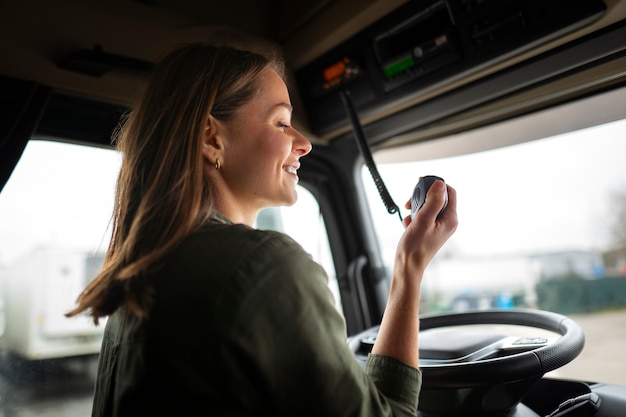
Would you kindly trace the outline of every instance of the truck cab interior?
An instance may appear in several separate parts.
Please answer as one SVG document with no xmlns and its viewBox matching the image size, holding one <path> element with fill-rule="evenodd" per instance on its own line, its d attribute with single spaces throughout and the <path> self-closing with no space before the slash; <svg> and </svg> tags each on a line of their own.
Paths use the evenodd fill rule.
<svg viewBox="0 0 626 417">
<path fill-rule="evenodd" d="M 93 273 L 93 262 L 72 281 L 71 265 L 101 259 L 119 159 L 110 140 L 122 117 L 133 105 L 153 66 L 176 45 L 193 42 L 225 43 L 261 52 L 276 51 L 285 57 L 295 125 L 314 145 L 299 169 L 300 201 L 294 207 L 261 213 L 257 227 L 279 229 L 300 239 L 326 269 L 357 361 L 363 361 L 372 345 L 385 305 L 390 279 L 390 254 L 402 231 L 398 217 L 421 175 L 441 175 L 459 194 L 459 236 L 440 252 L 425 279 L 419 361 L 424 377 L 418 416 L 624 416 L 626 402 L 626 223 L 626 0 L 233 0 L 226 2 L 183 0 L 44 1 L 24 0 L 0 3 L 0 362 L 0 415 L 73 403 L 79 416 L 89 409 L 94 376 L 81 360 L 97 358 L 100 332 L 62 317 Z M 55 275 L 31 268 L 51 253 L 58 259 L 59 284 L 49 284 Z M 62 375 L 77 382 L 50 389 L 50 379 Z M 303 221 L 315 229 L 302 231 Z"/>
</svg>

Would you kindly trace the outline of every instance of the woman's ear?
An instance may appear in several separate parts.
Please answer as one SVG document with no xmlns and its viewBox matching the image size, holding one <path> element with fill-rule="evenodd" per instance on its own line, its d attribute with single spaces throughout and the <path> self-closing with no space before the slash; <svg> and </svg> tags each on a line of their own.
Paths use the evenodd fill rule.
<svg viewBox="0 0 626 417">
<path fill-rule="evenodd" d="M 215 165 L 218 160 L 222 159 L 221 155 L 224 149 L 221 137 L 218 133 L 220 128 L 220 123 L 213 118 L 209 117 L 205 126 L 203 134 L 202 149 L 202 153 L 211 165 Z"/>
</svg>

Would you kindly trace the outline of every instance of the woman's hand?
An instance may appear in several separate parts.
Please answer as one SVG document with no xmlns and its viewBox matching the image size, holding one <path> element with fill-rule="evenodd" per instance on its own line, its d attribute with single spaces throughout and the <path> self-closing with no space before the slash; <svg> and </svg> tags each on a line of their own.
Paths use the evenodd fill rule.
<svg viewBox="0 0 626 417">
<path fill-rule="evenodd" d="M 428 264 L 443 245 L 455 231 L 458 223 L 456 209 L 456 190 L 439 180 L 434 182 L 428 192 L 425 203 L 412 220 L 410 215 L 403 219 L 403 224 L 406 229 L 398 244 L 394 268 L 401 268 L 411 275 L 421 275 Z M 446 186 L 448 195 L 448 204 L 443 212 L 438 216 L 445 203 Z M 411 199 L 405 205 L 406 209 L 411 209 Z"/>
<path fill-rule="evenodd" d="M 419 309 L 420 287 L 424 270 L 437 252 L 454 232 L 458 223 L 456 209 L 456 191 L 447 185 L 448 203 L 443 213 L 438 217 L 445 200 L 446 184 L 442 181 L 436 181 L 429 190 L 424 204 L 412 220 L 410 216 L 403 219 L 405 231 L 398 244 L 393 271 L 393 276 L 386 308 L 372 353 L 389 356 L 415 367 L 419 365 L 418 336 L 419 332 Z M 410 200 L 406 207 L 410 208 Z"/>
</svg>

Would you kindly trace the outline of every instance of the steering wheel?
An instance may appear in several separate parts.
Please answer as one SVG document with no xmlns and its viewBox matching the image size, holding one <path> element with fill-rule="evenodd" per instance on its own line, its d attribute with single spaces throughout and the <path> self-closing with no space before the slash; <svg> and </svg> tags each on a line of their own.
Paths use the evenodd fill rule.
<svg viewBox="0 0 626 417">
<path fill-rule="evenodd" d="M 521 309 L 498 310 L 494 309 L 458 313 L 427 315 L 420 317 L 420 366 L 423 376 L 423 390 L 430 390 L 464 388 L 511 383 L 515 381 L 539 379 L 546 373 L 565 365 L 577 357 L 584 347 L 584 335 L 582 329 L 572 320 L 559 314 L 540 310 Z M 513 337 L 492 333 L 471 333 L 460 330 L 435 333 L 430 337 L 427 330 L 476 324 L 507 325 L 518 325 L 547 330 L 558 334 L 560 337 L 551 338 L 543 337 Z M 364 362 L 373 345 L 378 330 L 378 325 L 350 338 L 349 344 L 358 360 Z"/>
</svg>

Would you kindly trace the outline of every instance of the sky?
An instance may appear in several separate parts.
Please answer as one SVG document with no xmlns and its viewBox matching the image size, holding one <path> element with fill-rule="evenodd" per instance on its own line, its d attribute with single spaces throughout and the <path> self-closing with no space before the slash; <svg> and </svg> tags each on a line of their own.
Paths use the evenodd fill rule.
<svg viewBox="0 0 626 417">
<path fill-rule="evenodd" d="M 112 210 L 115 181 L 120 162 L 120 156 L 114 151 L 46 141 L 29 142 L 29 143 L 16 169 L 0 194 L 0 265 L 7 265 L 35 247 L 58 245 L 74 248 L 106 249 L 108 226 Z M 69 184 L 60 189 L 57 184 Z"/>
<path fill-rule="evenodd" d="M 479 153 L 434 160 L 392 165 L 380 165 L 378 169 L 397 205 L 402 207 L 411 194 L 417 178 L 423 175 L 439 175 L 457 191 L 459 227 L 446 248 L 467 255 L 486 255 L 490 254 L 575 249 L 604 249 L 609 243 L 615 216 L 610 207 L 612 195 L 626 192 L 626 120 L 557 136 Z M 374 203 L 379 197 L 367 172 L 364 177 L 381 234 L 388 234 L 390 241 L 395 242 L 403 230 L 396 215 L 388 215 L 382 202 Z"/>
</svg>

